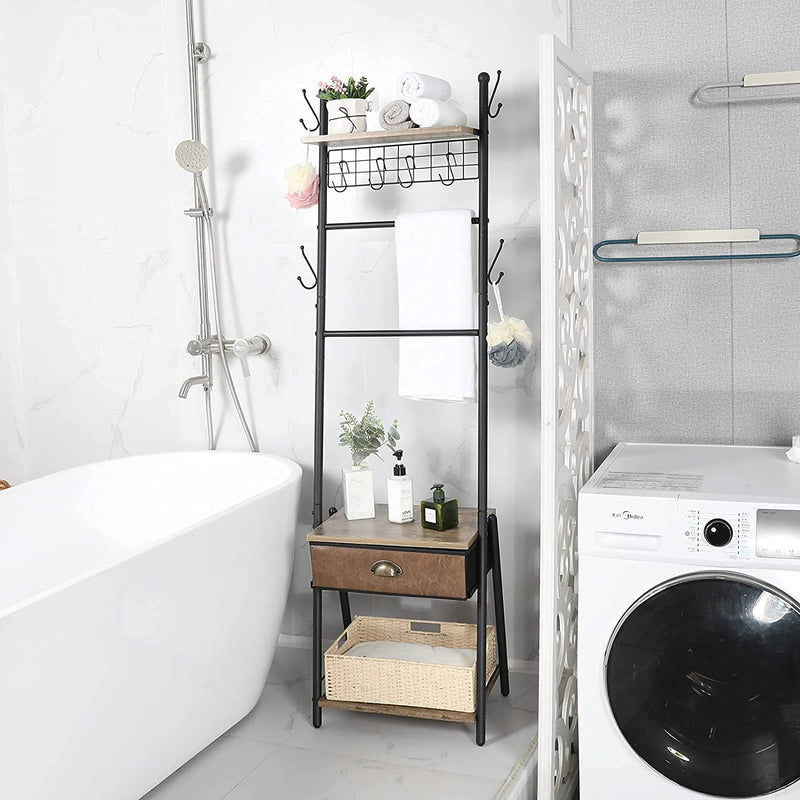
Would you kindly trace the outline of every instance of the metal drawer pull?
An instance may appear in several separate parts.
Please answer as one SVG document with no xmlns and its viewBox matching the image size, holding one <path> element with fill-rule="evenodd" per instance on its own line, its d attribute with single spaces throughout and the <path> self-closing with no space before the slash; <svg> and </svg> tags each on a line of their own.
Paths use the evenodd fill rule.
<svg viewBox="0 0 800 800">
<path fill-rule="evenodd" d="M 402 574 L 402 568 L 397 564 L 388 560 L 379 560 L 372 565 L 370 569 L 376 576 L 383 577 L 395 577 Z"/>
</svg>

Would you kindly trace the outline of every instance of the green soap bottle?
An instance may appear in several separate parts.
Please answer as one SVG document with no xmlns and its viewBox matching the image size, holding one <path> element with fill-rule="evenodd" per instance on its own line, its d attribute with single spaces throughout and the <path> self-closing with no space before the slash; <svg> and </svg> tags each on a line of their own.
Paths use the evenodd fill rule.
<svg viewBox="0 0 800 800">
<path fill-rule="evenodd" d="M 438 482 L 432 486 L 433 496 L 429 499 L 420 501 L 421 510 L 420 517 L 422 527 L 433 530 L 444 531 L 458 526 L 459 522 L 458 513 L 458 503 L 457 499 L 445 500 L 444 484 Z"/>
</svg>

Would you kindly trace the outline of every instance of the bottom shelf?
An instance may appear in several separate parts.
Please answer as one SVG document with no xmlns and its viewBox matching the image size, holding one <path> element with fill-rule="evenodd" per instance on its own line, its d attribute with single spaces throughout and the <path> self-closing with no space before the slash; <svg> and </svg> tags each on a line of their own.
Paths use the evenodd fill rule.
<svg viewBox="0 0 800 800">
<path fill-rule="evenodd" d="M 445 721 L 463 723 L 476 723 L 476 713 L 427 708 L 347 701 L 329 700 L 324 694 L 317 703 L 320 707 L 380 714 Z M 487 684 L 486 692 L 487 698 L 499 677 L 499 666 L 497 666 Z"/>
</svg>

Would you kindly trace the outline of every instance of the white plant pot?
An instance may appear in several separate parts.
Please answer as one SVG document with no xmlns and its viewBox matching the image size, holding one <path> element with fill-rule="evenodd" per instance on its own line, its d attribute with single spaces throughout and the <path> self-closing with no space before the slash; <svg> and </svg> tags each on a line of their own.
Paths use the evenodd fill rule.
<svg viewBox="0 0 800 800">
<path fill-rule="evenodd" d="M 370 468 L 362 466 L 346 468 L 342 470 L 344 502 L 344 512 L 348 520 L 366 519 L 375 518 L 373 473 Z"/>
<path fill-rule="evenodd" d="M 367 103 L 366 99 L 349 99 L 331 100 L 327 101 L 328 127 L 328 134 L 347 134 L 367 131 L 367 121 L 366 117 Z"/>
</svg>

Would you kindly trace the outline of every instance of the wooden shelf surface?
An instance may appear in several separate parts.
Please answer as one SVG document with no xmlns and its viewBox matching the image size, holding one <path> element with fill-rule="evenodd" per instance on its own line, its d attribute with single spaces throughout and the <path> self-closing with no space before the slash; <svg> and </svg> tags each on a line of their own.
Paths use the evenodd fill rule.
<svg viewBox="0 0 800 800">
<path fill-rule="evenodd" d="M 377 146 L 385 145 L 402 144 L 410 142 L 432 142 L 455 139 L 474 138 L 479 137 L 479 131 L 469 126 L 456 125 L 452 126 L 407 129 L 396 131 L 376 130 L 350 134 L 339 134 L 313 135 L 302 137 L 301 143 L 312 145 L 326 145 L 331 148 L 341 148 L 367 146 L 373 144 Z"/>
<path fill-rule="evenodd" d="M 331 700 L 324 695 L 318 701 L 318 706 L 336 709 L 417 718 L 464 723 L 476 723 L 476 712 L 465 712 L 407 706 Z M 496 667 L 487 683 L 487 698 L 497 681 L 499 674 L 499 667 Z"/>
<path fill-rule="evenodd" d="M 376 515 L 375 519 L 347 520 L 343 510 L 339 511 L 309 533 L 306 538 L 310 544 L 351 544 L 365 546 L 424 548 L 443 550 L 468 550 L 477 537 L 477 509 L 459 507 L 459 526 L 442 532 L 423 528 L 419 523 L 419 504 L 415 505 L 413 522 L 400 524 L 388 522 L 388 505 L 376 504 Z M 495 514 L 495 509 L 488 509 L 487 514 Z"/>
</svg>

